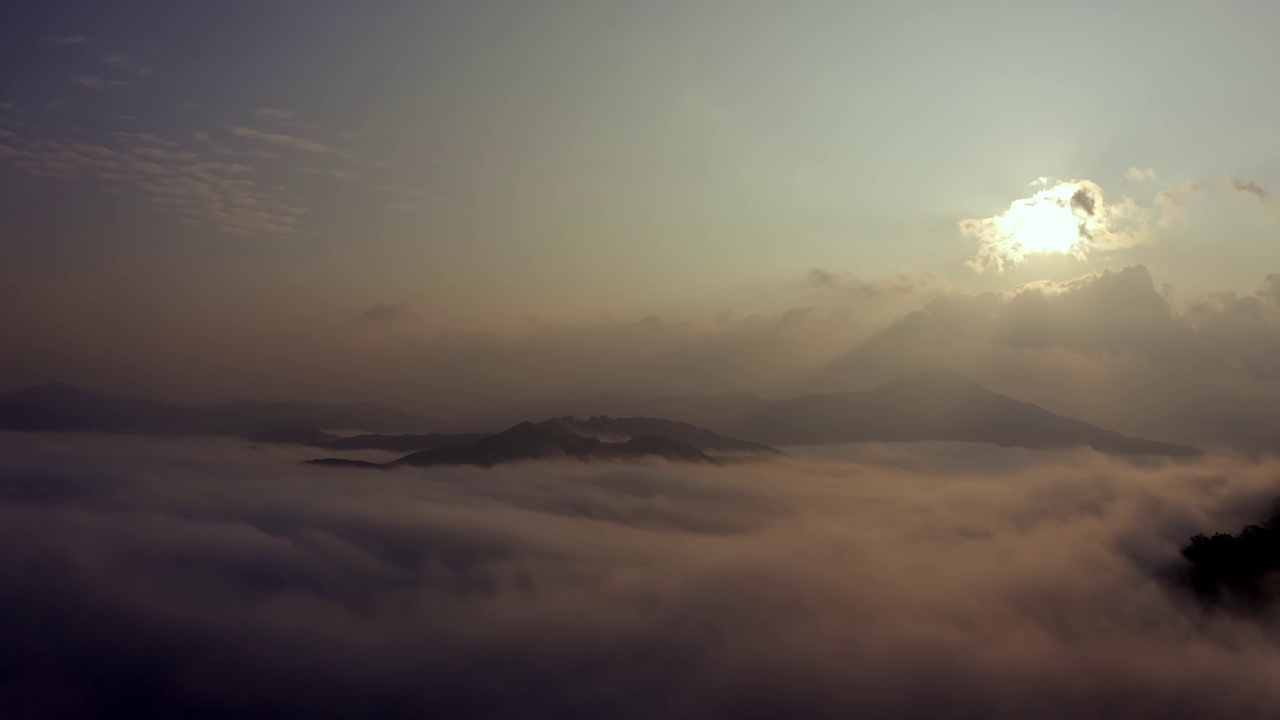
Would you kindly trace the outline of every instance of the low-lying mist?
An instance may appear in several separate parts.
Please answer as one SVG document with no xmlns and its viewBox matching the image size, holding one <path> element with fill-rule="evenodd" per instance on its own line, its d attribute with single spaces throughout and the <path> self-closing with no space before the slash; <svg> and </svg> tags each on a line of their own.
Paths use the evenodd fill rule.
<svg viewBox="0 0 1280 720">
<path fill-rule="evenodd" d="M 399 469 L 376 473 L 303 465 L 307 449 L 254 448 L 233 441 L 7 435 L 0 439 L 0 710 L 5 717 L 718 718 L 890 718 L 1273 717 L 1280 704 L 1280 632 L 1265 619 L 1208 610 L 1174 585 L 1182 547 L 1193 533 L 1235 530 L 1257 519 L 1280 489 L 1280 464 L 1213 457 L 1192 463 L 1130 463 L 1087 452 L 1012 451 L 974 445 L 858 446 L 727 467 L 550 463 L 474 468 Z"/>
</svg>

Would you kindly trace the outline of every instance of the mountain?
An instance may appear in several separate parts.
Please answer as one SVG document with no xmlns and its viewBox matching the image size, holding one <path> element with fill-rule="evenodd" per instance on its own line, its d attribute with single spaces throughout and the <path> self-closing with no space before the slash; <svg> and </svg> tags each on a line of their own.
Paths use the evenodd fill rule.
<svg viewBox="0 0 1280 720">
<path fill-rule="evenodd" d="M 582 461 L 622 459 L 636 459 L 648 456 L 655 456 L 675 461 L 692 462 L 712 462 L 712 458 L 695 447 L 668 437 L 656 436 L 641 436 L 618 442 L 611 442 L 570 431 L 561 421 L 554 420 L 542 423 L 522 422 L 504 431 L 464 445 L 449 445 L 408 455 L 391 464 L 420 466 L 443 465 L 475 465 L 485 467 L 522 460 L 573 459 Z"/>
<path fill-rule="evenodd" d="M 1130 437 L 1080 421 L 1054 414 L 1034 404 L 1019 401 L 991 391 L 953 372 L 928 372 L 894 381 L 869 391 L 806 395 L 768 404 L 725 431 L 737 436 L 774 445 L 837 443 L 872 441 L 912 441 L 935 440 L 990 443 L 995 445 L 1034 448 L 1061 448 L 1086 446 L 1109 454 L 1187 456 L 1199 454 L 1199 449 L 1176 444 Z"/>
<path fill-rule="evenodd" d="M 662 418 L 688 423 L 707 428 L 722 428 L 732 426 L 768 404 L 769 400 L 749 392 L 736 391 L 716 394 L 692 394 L 649 397 L 616 393 L 601 393 L 566 401 L 548 401 L 521 405 L 466 422 L 466 427 L 479 430 L 497 430 L 524 421 L 540 422 L 549 419 L 569 416 L 581 418 L 604 416 L 634 418 Z"/>
<path fill-rule="evenodd" d="M 71 420 L 46 409 L 17 400 L 0 401 L 0 430 L 26 432 L 71 432 L 90 429 L 75 420 Z"/>
<path fill-rule="evenodd" d="M 7 407 L 8 419 L 0 419 L 0 429 L 59 429 L 124 433 L 158 436 L 205 435 L 253 436 L 270 432 L 301 428 L 358 429 L 373 432 L 438 432 L 453 428 L 450 421 L 416 415 L 373 403 L 353 403 L 330 405 L 302 402 L 288 403 L 240 402 L 207 407 L 193 407 L 114 395 L 55 382 L 0 394 L 0 406 Z"/>
<path fill-rule="evenodd" d="M 589 436 L 608 441 L 622 441 L 644 437 L 665 437 L 686 444 L 706 453 L 731 453 L 778 454 L 777 450 L 764 444 L 729 437 L 690 423 L 650 417 L 611 417 L 599 416 L 582 419 L 569 416 L 544 421 L 542 425 L 559 431 Z"/>
<path fill-rule="evenodd" d="M 776 450 L 758 443 L 733 439 L 693 425 L 654 418 L 619 418 L 595 417 L 584 419 L 561 417 L 536 423 L 525 421 L 498 433 L 478 436 L 453 435 L 438 438 L 454 438 L 454 442 L 416 452 L 378 467 L 452 465 L 473 465 L 485 467 L 522 460 L 573 459 L 582 461 L 638 459 L 648 457 L 658 457 L 677 462 L 719 462 L 726 455 L 776 455 Z M 354 462 L 339 458 L 323 458 L 309 462 L 331 466 L 372 467 L 370 463 Z M 322 447 L 333 448 L 339 443 L 327 443 Z"/>
<path fill-rule="evenodd" d="M 199 433 L 203 427 L 203 420 L 197 410 L 161 402 L 117 396 L 54 382 L 0 395 L 0 402 L 21 404 L 59 417 L 83 430 L 170 436 Z"/>
</svg>

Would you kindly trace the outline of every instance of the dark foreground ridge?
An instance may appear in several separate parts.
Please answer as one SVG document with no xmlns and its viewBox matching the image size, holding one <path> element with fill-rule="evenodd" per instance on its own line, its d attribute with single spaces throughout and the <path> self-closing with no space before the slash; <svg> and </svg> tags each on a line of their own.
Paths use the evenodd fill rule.
<svg viewBox="0 0 1280 720">
<path fill-rule="evenodd" d="M 1264 523 L 1246 526 L 1238 534 L 1218 533 L 1208 536 L 1201 534 L 1194 536 L 1182 550 L 1182 554 L 1189 564 L 1186 579 L 1190 589 L 1207 602 L 1237 610 L 1252 611 L 1272 609 L 1280 598 L 1280 513 L 1280 497 L 1272 502 L 1272 513 Z"/>
<path fill-rule="evenodd" d="M 469 465 L 485 467 L 526 460 L 571 459 L 581 461 L 601 461 L 658 458 L 673 462 L 708 463 L 778 454 L 777 450 L 754 442 L 737 440 L 688 424 L 650 418 L 610 418 L 600 417 L 584 419 L 565 417 L 536 423 L 522 422 L 502 432 L 473 439 L 451 443 L 412 453 L 397 460 L 382 464 L 333 458 L 323 458 L 307 462 L 338 467 L 378 467 L 456 465 Z"/>
</svg>

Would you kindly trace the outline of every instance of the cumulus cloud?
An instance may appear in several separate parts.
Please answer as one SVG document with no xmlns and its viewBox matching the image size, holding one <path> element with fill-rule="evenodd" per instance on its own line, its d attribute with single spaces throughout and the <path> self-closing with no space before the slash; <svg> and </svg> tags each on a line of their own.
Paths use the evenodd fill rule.
<svg viewBox="0 0 1280 720">
<path fill-rule="evenodd" d="M 1146 168 L 1130 167 L 1126 173 L 1126 179 L 1137 182 L 1153 180 L 1158 176 L 1154 169 Z"/>
<path fill-rule="evenodd" d="M 1201 465 L 1129 466 L 1091 454 L 1009 454 L 964 447 L 929 451 L 867 447 L 854 460 L 801 458 L 729 468 L 544 464 L 489 470 L 465 469 L 368 473 L 304 468 L 288 450 L 249 451 L 228 443 L 0 437 L 0 529 L 0 620 L 8 678 L 0 703 L 9 716 L 88 718 L 141 716 L 701 718 L 982 717 L 987 718 L 1270 717 L 1280 698 L 1274 679 L 1280 664 L 1276 630 L 1268 624 L 1205 613 L 1163 579 L 1190 533 L 1239 528 L 1274 494 L 1275 467 L 1216 459 Z"/>
</svg>

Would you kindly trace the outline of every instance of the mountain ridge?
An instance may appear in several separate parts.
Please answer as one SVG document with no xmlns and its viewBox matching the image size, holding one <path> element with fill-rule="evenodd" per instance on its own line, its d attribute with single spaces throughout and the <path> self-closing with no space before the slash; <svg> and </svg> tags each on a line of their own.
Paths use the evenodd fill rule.
<svg viewBox="0 0 1280 720">
<path fill-rule="evenodd" d="M 1108 454 L 1190 456 L 1202 452 L 1190 446 L 1124 435 L 990 390 L 952 371 L 934 371 L 902 377 L 869 390 L 809 394 L 773 401 L 745 391 L 648 397 L 605 392 L 573 400 L 526 404 L 470 422 L 456 422 L 409 413 L 375 403 L 317 404 L 313 403 L 242 401 L 202 407 L 189 407 L 86 390 L 63 383 L 49 383 L 0 395 L 0 430 L 39 431 L 102 431 L 162 436 L 207 435 L 276 438 L 318 446 L 334 441 L 336 449 L 375 449 L 406 452 L 428 451 L 501 433 L 522 422 L 596 423 L 573 431 L 602 435 L 656 434 L 698 446 L 699 432 L 759 445 L 738 450 L 760 453 L 763 447 L 876 441 L 899 442 L 934 440 L 989 443 L 1003 446 L 1037 448 L 1091 447 Z M 491 425 L 500 417 L 517 418 L 503 428 L 474 433 L 479 425 Z M 354 438 L 336 438 L 326 430 L 357 429 L 368 433 Z M 651 424 L 653 432 L 639 432 L 637 422 Z"/>
</svg>

